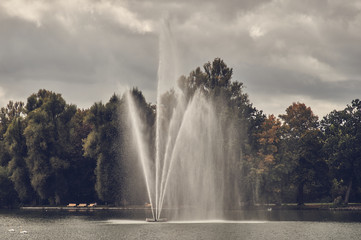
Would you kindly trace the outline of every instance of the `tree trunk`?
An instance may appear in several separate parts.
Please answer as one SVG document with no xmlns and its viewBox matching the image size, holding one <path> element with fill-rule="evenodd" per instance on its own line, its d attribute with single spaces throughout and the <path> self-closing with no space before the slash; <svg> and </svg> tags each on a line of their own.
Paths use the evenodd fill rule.
<svg viewBox="0 0 361 240">
<path fill-rule="evenodd" d="M 297 198 L 297 202 L 299 206 L 304 205 L 304 184 L 302 181 L 298 186 Z"/>
<path fill-rule="evenodd" d="M 352 186 L 352 179 L 350 179 L 348 187 L 345 195 L 345 199 L 344 203 L 347 205 L 349 202 L 349 198 Z"/>
</svg>

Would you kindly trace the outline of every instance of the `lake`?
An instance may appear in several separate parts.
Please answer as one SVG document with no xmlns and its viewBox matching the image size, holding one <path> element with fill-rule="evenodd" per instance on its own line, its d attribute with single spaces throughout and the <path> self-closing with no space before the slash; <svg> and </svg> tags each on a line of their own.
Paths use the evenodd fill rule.
<svg viewBox="0 0 361 240">
<path fill-rule="evenodd" d="M 208 239 L 309 239 L 360 239 L 361 233 L 361 212 L 355 211 L 304 210 L 281 210 L 265 211 L 261 210 L 239 211 L 230 211 L 225 214 L 225 220 L 193 221 L 171 221 L 164 223 L 148 223 L 144 221 L 145 216 L 149 217 L 149 212 L 145 210 L 117 210 L 71 211 L 37 210 L 0 210 L 0 239 L 32 239 L 36 240 L 79 239 Z M 27 234 L 21 234 L 20 231 L 27 231 Z"/>
</svg>

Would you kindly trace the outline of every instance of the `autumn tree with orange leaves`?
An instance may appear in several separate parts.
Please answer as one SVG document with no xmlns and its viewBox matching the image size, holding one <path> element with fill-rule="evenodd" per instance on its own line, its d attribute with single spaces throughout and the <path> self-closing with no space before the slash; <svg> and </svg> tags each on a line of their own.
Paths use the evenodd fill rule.
<svg viewBox="0 0 361 240">
<path fill-rule="evenodd" d="M 322 146 L 321 137 L 321 132 L 318 127 L 318 117 L 314 115 L 310 107 L 308 107 L 303 103 L 296 102 L 289 106 L 286 110 L 286 114 L 278 116 L 284 121 L 282 125 L 283 133 L 282 137 L 285 142 L 285 148 L 283 153 L 283 157 L 291 169 L 290 174 L 290 182 L 296 186 L 296 196 L 298 205 L 303 205 L 305 201 L 304 196 L 305 188 L 309 188 L 313 185 L 319 185 L 320 180 L 318 179 L 319 171 L 326 171 L 326 164 L 323 164 L 320 155 Z"/>
<path fill-rule="evenodd" d="M 281 124 L 280 120 L 273 115 L 269 115 L 262 124 L 260 133 L 256 134 L 260 146 L 255 158 L 257 171 L 256 172 L 259 183 L 259 198 L 263 200 L 268 203 L 271 201 L 274 201 L 281 204 L 281 193 L 282 183 L 281 178 L 282 167 L 279 161 L 280 159 L 278 155 L 279 153 L 279 146 L 281 138 L 280 134 Z"/>
</svg>

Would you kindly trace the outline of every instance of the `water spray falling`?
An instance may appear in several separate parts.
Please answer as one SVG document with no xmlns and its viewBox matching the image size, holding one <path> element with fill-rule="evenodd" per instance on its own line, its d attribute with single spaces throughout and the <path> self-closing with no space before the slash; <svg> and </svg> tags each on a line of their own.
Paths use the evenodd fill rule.
<svg viewBox="0 0 361 240">
<path fill-rule="evenodd" d="M 161 32 L 159 38 L 159 61 L 158 74 L 157 97 L 156 133 L 156 138 L 155 175 L 155 204 L 156 218 L 160 218 L 161 205 L 160 201 L 161 191 L 163 190 L 162 179 L 166 163 L 164 160 L 165 152 L 168 147 L 169 135 L 167 135 L 168 130 L 166 126 L 162 126 L 165 108 L 165 104 L 162 100 L 162 95 L 171 89 L 175 88 L 176 77 L 178 74 L 176 68 L 177 65 L 176 60 L 176 51 L 175 42 L 173 38 L 169 23 L 167 20 L 163 20 L 161 26 Z"/>
<path fill-rule="evenodd" d="M 155 218 L 155 215 L 153 206 L 152 187 L 151 182 L 152 176 L 150 164 L 149 154 L 144 141 L 144 138 L 140 130 L 142 125 L 141 121 L 139 118 L 139 114 L 135 105 L 134 100 L 130 94 L 129 90 L 126 95 L 126 100 L 128 104 L 128 105 L 130 120 L 133 126 L 132 125 L 133 134 L 137 143 L 139 158 L 142 166 L 143 172 L 145 179 L 147 191 L 149 199 L 151 206 L 152 217 Z"/>
<path fill-rule="evenodd" d="M 157 103 L 156 115 L 155 154 L 151 156 L 149 143 L 145 142 L 144 128 L 136 105 L 131 94 L 127 95 L 128 106 L 133 135 L 146 182 L 149 200 L 152 207 L 152 216 L 155 222 L 161 218 L 162 210 L 166 204 L 168 208 L 175 209 L 173 218 L 184 219 L 206 219 L 222 217 L 218 210 L 223 208 L 225 177 L 224 150 L 223 131 L 213 100 L 206 96 L 200 91 L 196 91 L 192 97 L 185 97 L 176 84 L 178 73 L 176 69 L 177 61 L 175 43 L 168 22 L 164 22 L 160 36 Z"/>
</svg>

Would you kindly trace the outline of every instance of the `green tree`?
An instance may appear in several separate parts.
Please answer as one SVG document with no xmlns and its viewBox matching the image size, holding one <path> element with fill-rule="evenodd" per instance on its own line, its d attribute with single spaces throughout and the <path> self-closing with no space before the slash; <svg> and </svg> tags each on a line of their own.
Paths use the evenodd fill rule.
<svg viewBox="0 0 361 240">
<path fill-rule="evenodd" d="M 302 103 L 294 103 L 286 109 L 286 114 L 278 116 L 283 120 L 284 133 L 282 137 L 286 145 L 285 146 L 283 155 L 287 160 L 293 170 L 290 172 L 292 181 L 296 185 L 297 189 L 296 195 L 297 197 L 297 202 L 300 206 L 304 204 L 304 190 L 305 186 L 310 184 L 316 177 L 316 168 L 315 170 L 316 162 L 320 159 L 321 141 L 321 136 L 318 127 L 318 117 L 313 114 L 311 108 Z"/>
<path fill-rule="evenodd" d="M 76 112 L 76 107 L 73 105 L 68 105 L 60 95 L 43 89 L 36 94 L 32 94 L 28 99 L 26 107 L 28 124 L 24 131 L 28 153 L 26 160 L 26 164 L 30 171 L 30 176 L 31 184 L 40 199 L 43 203 L 58 204 L 66 202 L 68 195 L 68 189 L 69 183 L 66 177 L 66 173 L 70 166 L 70 135 L 69 126 L 72 118 Z"/>
<path fill-rule="evenodd" d="M 228 98 L 232 93 L 237 94 L 237 92 L 243 88 L 243 84 L 238 82 L 231 82 L 233 71 L 233 69 L 228 67 L 221 58 L 215 58 L 211 64 L 211 62 L 205 63 L 203 67 L 204 71 L 202 71 L 199 67 L 195 70 L 190 73 L 188 77 L 181 76 L 178 81 L 178 85 L 187 97 L 187 100 L 191 98 L 197 90 L 209 96 L 214 96 L 229 95 Z M 243 96 L 247 96 L 243 92 L 242 93 Z"/>
<path fill-rule="evenodd" d="M 4 189 L 8 196 L 6 196 L 7 201 L 13 202 L 13 207 L 18 201 L 17 192 L 21 201 L 29 201 L 31 193 L 31 186 L 29 186 L 28 172 L 24 162 L 24 158 L 26 155 L 26 148 L 23 136 L 24 123 L 23 116 L 25 116 L 24 109 L 24 102 L 17 102 L 9 101 L 6 107 L 1 108 L 0 113 L 0 165 L 4 166 L 2 173 L 2 182 Z M 15 187 L 16 193 L 14 190 Z"/>
<path fill-rule="evenodd" d="M 9 153 L 6 149 L 5 143 L 4 140 L 4 134 L 6 133 L 8 126 L 14 119 L 19 117 L 23 115 L 25 115 L 24 107 L 24 103 L 22 102 L 17 102 L 9 101 L 9 102 L 6 107 L 2 107 L 0 110 L 0 166 L 7 166 L 8 162 L 10 161 L 11 157 Z"/>
<path fill-rule="evenodd" d="M 26 203 L 31 202 L 34 198 L 34 192 L 31 186 L 30 182 L 29 173 L 28 169 L 26 165 L 25 159 L 27 155 L 27 150 L 25 136 L 24 137 L 25 122 L 22 117 L 19 116 L 13 120 L 8 127 L 7 131 L 4 136 L 4 140 L 6 145 L 6 149 L 12 158 L 8 164 L 8 171 L 11 179 L 17 192 L 21 202 Z"/>
<path fill-rule="evenodd" d="M 11 181 L 8 175 L 8 173 L 5 167 L 0 166 L 0 207 L 6 208 L 10 208 L 15 207 L 18 201 L 17 194 Z"/>
<path fill-rule="evenodd" d="M 96 178 L 95 185 L 95 189 L 99 199 L 106 203 L 111 203 L 120 204 L 122 197 L 121 165 L 120 164 L 121 153 L 120 151 L 121 141 L 120 114 L 119 108 L 122 103 L 121 102 L 119 96 L 113 95 L 107 104 L 96 103 L 91 107 L 86 119 L 87 123 L 93 125 L 93 129 L 84 142 L 84 156 L 89 158 L 96 159 L 96 163 L 95 174 Z"/>
<path fill-rule="evenodd" d="M 70 166 L 65 173 L 66 179 L 70 182 L 68 191 L 69 193 L 69 202 L 96 202 L 97 198 L 96 193 L 94 188 L 95 182 L 95 175 L 94 170 L 96 166 L 96 162 L 93 158 L 85 157 L 83 147 L 83 140 L 87 138 L 93 127 L 85 120 L 89 110 L 81 110 L 79 108 L 69 123 L 69 135 L 67 146 Z"/>
<path fill-rule="evenodd" d="M 333 111 L 324 118 L 322 122 L 322 129 L 325 136 L 324 150 L 333 180 L 333 198 L 338 197 L 339 194 L 344 194 L 344 203 L 347 205 L 350 199 L 351 190 L 358 187 L 357 183 L 360 182 L 359 172 L 361 171 L 361 104 L 360 100 L 356 99 L 342 111 Z"/>
</svg>

